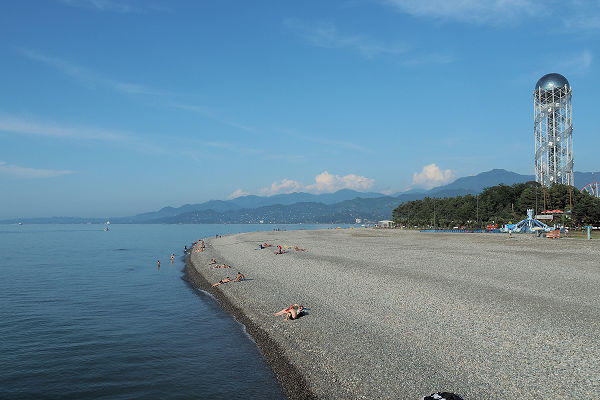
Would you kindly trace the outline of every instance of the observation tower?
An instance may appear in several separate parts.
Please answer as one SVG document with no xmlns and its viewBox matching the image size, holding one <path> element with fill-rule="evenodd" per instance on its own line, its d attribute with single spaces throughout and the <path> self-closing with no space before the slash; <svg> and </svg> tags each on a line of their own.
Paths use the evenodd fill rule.
<svg viewBox="0 0 600 400">
<path fill-rule="evenodd" d="M 573 157 L 572 130 L 572 107 L 571 103 L 572 91 L 569 83 L 565 77 L 557 73 L 550 73 L 540 78 L 535 87 L 533 95 L 534 101 L 535 168 L 536 172 L 536 181 L 544 186 L 549 186 L 555 183 L 574 185 L 573 168 L 574 162 Z"/>
</svg>

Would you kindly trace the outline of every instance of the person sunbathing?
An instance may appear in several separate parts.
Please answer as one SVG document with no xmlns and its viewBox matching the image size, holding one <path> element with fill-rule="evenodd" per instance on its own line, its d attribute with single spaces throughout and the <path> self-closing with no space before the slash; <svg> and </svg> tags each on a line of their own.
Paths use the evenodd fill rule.
<svg viewBox="0 0 600 400">
<path fill-rule="evenodd" d="M 302 249 L 297 246 L 295 246 L 295 250 L 298 251 L 306 251 L 306 249 Z"/>
<path fill-rule="evenodd" d="M 275 251 L 274 254 L 284 254 L 285 252 L 280 245 L 276 246 L 278 247 L 278 251 Z"/>
<path fill-rule="evenodd" d="M 236 278 L 235 277 L 234 282 L 241 282 L 239 281 L 245 280 L 245 276 L 240 272 L 238 272 Z"/>
<path fill-rule="evenodd" d="M 290 307 L 284 309 L 278 312 L 273 314 L 275 316 L 281 316 L 286 315 L 285 319 L 287 320 L 292 319 L 296 319 L 300 316 L 304 309 L 305 308 L 301 305 L 295 304 L 294 305 L 290 305 Z"/>
<path fill-rule="evenodd" d="M 216 283 L 211 286 L 214 287 L 215 287 L 225 283 L 231 282 L 231 279 L 228 277 L 225 278 Z"/>
<path fill-rule="evenodd" d="M 263 247 L 274 247 L 274 246 L 273 244 L 269 244 L 265 242 L 263 245 Z"/>
<path fill-rule="evenodd" d="M 216 264 L 216 261 L 213 257 L 209 263 L 207 264 L 210 265 Z"/>
<path fill-rule="evenodd" d="M 225 264 L 220 264 L 222 265 L 217 265 L 212 268 L 230 268 L 232 267 Z"/>
</svg>

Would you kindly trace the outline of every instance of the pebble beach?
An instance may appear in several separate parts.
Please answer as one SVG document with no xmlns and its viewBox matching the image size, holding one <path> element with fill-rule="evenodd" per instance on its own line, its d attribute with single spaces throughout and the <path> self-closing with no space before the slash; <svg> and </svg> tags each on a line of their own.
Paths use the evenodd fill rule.
<svg viewBox="0 0 600 400">
<path fill-rule="evenodd" d="M 340 229 L 336 230 L 255 232 L 206 239 L 204 252 L 192 251 L 186 266 L 186 277 L 195 286 L 212 294 L 222 306 L 245 326 L 291 399 L 418 399 L 438 391 L 459 393 L 465 400 L 488 399 L 592 398 L 600 393 L 600 343 L 597 336 L 600 331 L 600 247 L 597 242 L 564 238 L 553 240 L 530 235 L 426 233 L 399 230 Z M 305 305 L 308 309 L 299 319 L 287 321 L 272 314 L 294 303 Z M 227 276 L 233 279 L 239 270 L 247 280 L 210 287 Z M 263 243 L 281 245 L 287 252 L 276 256 L 277 247 L 258 248 Z M 232 267 L 215 269 L 207 264 L 213 258 Z M 295 245 L 307 251 L 296 251 Z"/>
</svg>

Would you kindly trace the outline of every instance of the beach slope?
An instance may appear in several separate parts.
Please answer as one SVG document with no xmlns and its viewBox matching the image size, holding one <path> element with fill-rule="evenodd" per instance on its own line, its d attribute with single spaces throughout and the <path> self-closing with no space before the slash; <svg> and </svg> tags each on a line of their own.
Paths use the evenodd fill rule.
<svg viewBox="0 0 600 400">
<path fill-rule="evenodd" d="M 597 338 L 600 327 L 600 251 L 595 241 L 538 238 L 529 235 L 475 234 L 442 234 L 395 230 L 347 229 L 343 230 L 257 232 L 207 239 L 204 252 L 192 252 L 187 272 L 194 284 L 214 294 L 224 307 L 246 326 L 291 398 L 350 399 L 417 399 L 437 391 L 460 393 L 466 399 L 488 399 L 591 398 L 600 392 L 600 343 Z M 305 304 L 309 310 L 300 318 L 290 322 L 271 314 L 294 303 Z M 248 280 L 211 288 L 209 284 L 234 275 L 240 270 Z M 275 248 L 258 249 L 258 245 L 266 242 L 287 247 L 286 254 L 274 255 Z M 233 269 L 214 269 L 207 265 L 211 257 Z M 308 251 L 295 251 L 293 246 L 298 246 Z"/>
</svg>

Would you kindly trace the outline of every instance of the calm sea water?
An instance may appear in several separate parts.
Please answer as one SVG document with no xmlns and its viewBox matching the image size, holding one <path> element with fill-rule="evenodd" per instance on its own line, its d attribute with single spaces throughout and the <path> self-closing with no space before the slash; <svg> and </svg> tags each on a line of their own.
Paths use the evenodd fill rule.
<svg viewBox="0 0 600 400">
<path fill-rule="evenodd" d="M 0 225 L 0 399 L 284 399 L 282 389 L 242 326 L 222 310 L 212 297 L 187 285 L 182 279 L 183 247 L 202 237 L 256 230 L 272 230 L 274 226 L 256 225 L 111 225 L 108 232 L 99 225 Z M 286 229 L 310 229 L 318 226 L 276 226 Z M 174 265 L 170 263 L 170 253 L 176 253 Z M 161 268 L 157 270 L 157 260 L 161 260 Z"/>
</svg>

